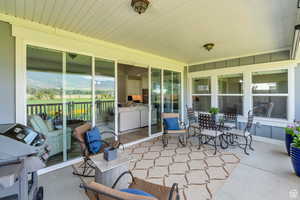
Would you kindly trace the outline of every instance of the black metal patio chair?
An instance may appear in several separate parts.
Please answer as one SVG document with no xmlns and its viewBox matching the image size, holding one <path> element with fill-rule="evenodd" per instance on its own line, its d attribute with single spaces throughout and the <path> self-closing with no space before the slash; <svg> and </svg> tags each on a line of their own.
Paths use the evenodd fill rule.
<svg viewBox="0 0 300 200">
<path fill-rule="evenodd" d="M 254 148 L 252 146 L 252 142 L 253 140 L 251 131 L 253 124 L 254 116 L 252 111 L 249 111 L 248 113 L 248 117 L 246 125 L 244 129 L 239 129 L 237 128 L 228 130 L 226 133 L 229 138 L 229 143 L 232 145 L 236 145 L 243 149 L 246 155 L 250 155 L 249 154 L 247 151 L 248 146 L 250 150 L 254 150 Z M 239 141 L 240 138 L 244 139 L 244 143 L 243 143 Z"/>
<path fill-rule="evenodd" d="M 228 147 L 228 144 L 224 137 L 224 125 L 223 121 L 219 122 L 219 123 L 212 119 L 212 118 L 210 114 L 205 114 L 199 113 L 198 117 L 198 121 L 200 129 L 200 133 L 198 134 L 199 142 L 199 148 L 198 146 L 199 150 L 203 144 L 208 144 L 214 146 L 214 155 L 216 154 L 217 150 L 217 146 L 219 146 L 224 149 Z M 217 144 L 219 141 L 219 145 Z"/>
<path fill-rule="evenodd" d="M 193 136 L 195 136 L 197 132 L 201 131 L 200 130 L 199 124 L 196 116 L 195 113 L 194 109 L 192 107 L 188 107 L 186 104 L 187 115 L 188 125 L 188 137 L 190 137 L 191 132 L 193 129 Z"/>
</svg>

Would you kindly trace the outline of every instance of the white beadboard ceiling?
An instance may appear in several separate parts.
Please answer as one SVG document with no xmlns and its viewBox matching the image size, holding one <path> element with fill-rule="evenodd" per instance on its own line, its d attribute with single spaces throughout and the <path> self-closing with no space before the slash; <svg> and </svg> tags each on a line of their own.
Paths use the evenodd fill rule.
<svg viewBox="0 0 300 200">
<path fill-rule="evenodd" d="M 151 5 L 145 14 L 137 15 L 130 6 L 130 0 L 0 0 L 0 12 L 5 14 L 32 21 L 99 39 L 123 45 L 132 48 L 141 50 L 187 63 L 191 63 L 270 51 L 289 47 L 292 42 L 293 28 L 296 22 L 297 8 L 297 0 L 151 0 Z M 216 44 L 215 48 L 210 52 L 205 51 L 201 46 L 209 41 Z"/>
</svg>

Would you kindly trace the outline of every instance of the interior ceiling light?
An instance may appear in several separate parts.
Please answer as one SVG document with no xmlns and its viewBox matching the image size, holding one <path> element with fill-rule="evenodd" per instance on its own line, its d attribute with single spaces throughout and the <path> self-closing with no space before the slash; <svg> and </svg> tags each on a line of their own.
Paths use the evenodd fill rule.
<svg viewBox="0 0 300 200">
<path fill-rule="evenodd" d="M 131 5 L 134 10 L 138 13 L 141 14 L 145 12 L 148 7 L 150 3 L 148 0 L 132 0 Z"/>
<path fill-rule="evenodd" d="M 208 43 L 202 46 L 208 51 L 212 50 L 215 45 L 212 43 Z"/>
</svg>

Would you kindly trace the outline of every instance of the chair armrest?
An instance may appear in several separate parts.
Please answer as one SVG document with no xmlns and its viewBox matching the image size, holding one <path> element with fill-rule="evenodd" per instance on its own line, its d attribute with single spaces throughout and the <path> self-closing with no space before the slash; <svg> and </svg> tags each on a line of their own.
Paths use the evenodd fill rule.
<svg viewBox="0 0 300 200">
<path fill-rule="evenodd" d="M 86 184 L 84 183 L 80 184 L 80 188 L 81 188 L 85 189 L 86 193 L 87 191 L 91 191 L 94 193 L 99 194 L 103 197 L 111 197 L 108 199 L 122 199 L 126 200 L 133 199 L 139 200 L 137 199 L 152 200 L 158 200 L 155 198 L 151 197 L 147 197 L 143 196 L 120 191 L 95 182 L 90 182 L 92 183 Z M 99 199 L 99 196 L 95 196 L 94 195 L 95 199 Z"/>
<path fill-rule="evenodd" d="M 170 189 L 169 199 L 167 200 L 174 200 L 174 192 L 176 195 L 175 200 L 179 200 L 180 199 L 178 185 L 179 184 L 175 183 L 172 185 L 171 191 Z"/>
<path fill-rule="evenodd" d="M 114 189 L 122 177 L 123 177 L 127 174 L 129 174 L 131 176 L 132 180 L 133 183 L 134 181 L 134 177 L 131 171 L 126 171 L 122 173 L 117 179 L 112 186 L 112 189 Z"/>
</svg>

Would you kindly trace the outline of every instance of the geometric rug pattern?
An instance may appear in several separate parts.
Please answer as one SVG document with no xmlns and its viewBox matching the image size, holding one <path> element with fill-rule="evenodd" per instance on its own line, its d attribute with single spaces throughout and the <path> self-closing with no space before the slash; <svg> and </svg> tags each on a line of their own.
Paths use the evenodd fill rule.
<svg viewBox="0 0 300 200">
<path fill-rule="evenodd" d="M 162 185 L 171 186 L 175 182 L 179 184 L 181 200 L 199 200 L 197 199 L 209 200 L 213 198 L 215 192 L 222 186 L 233 170 L 239 164 L 240 160 L 239 157 L 233 153 L 224 151 L 219 148 L 217 154 L 213 155 L 214 151 L 211 146 L 205 145 L 200 149 L 198 149 L 198 142 L 196 139 L 190 138 L 186 147 L 182 147 L 178 142 L 176 137 L 169 138 L 169 142 L 167 147 L 163 148 L 161 138 L 161 136 L 152 140 L 148 141 L 126 148 L 125 150 L 132 158 L 129 169 L 133 172 L 133 175 L 151 182 Z"/>
</svg>

